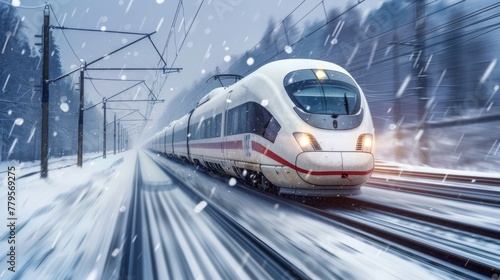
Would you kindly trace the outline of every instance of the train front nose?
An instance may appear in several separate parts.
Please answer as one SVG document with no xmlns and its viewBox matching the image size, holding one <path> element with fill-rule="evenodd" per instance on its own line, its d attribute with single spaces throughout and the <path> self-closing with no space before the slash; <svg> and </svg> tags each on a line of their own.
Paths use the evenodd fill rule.
<svg viewBox="0 0 500 280">
<path fill-rule="evenodd" d="M 372 173 L 374 165 L 374 158 L 371 153 L 359 152 L 342 152 L 320 151 L 304 152 L 298 155 L 296 159 L 296 171 L 301 178 L 307 183 L 319 186 L 359 186 L 366 182 Z"/>
</svg>

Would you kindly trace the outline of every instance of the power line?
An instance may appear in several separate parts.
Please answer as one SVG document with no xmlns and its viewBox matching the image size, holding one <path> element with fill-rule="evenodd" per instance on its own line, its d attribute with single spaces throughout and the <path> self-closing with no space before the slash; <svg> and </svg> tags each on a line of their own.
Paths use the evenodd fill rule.
<svg viewBox="0 0 500 280">
<path fill-rule="evenodd" d="M 435 54 L 441 52 L 450 48 L 464 43 L 473 39 L 497 30 L 500 27 L 496 27 L 500 24 L 496 23 L 485 27 L 479 27 L 473 30 L 461 34 L 432 44 L 426 47 L 429 48 L 434 47 L 452 40 L 454 40 L 465 37 L 469 35 L 476 35 L 470 38 L 456 43 L 450 46 L 437 50 L 433 52 Z M 462 27 L 451 30 L 455 31 L 467 28 L 480 23 L 484 23 L 486 20 L 480 20 Z M 377 65 L 391 60 L 394 58 L 385 58 L 374 62 L 370 65 Z M 360 66 L 353 67 L 349 68 L 354 71 L 363 69 L 367 66 L 360 62 Z M 436 39 L 445 35 L 449 34 L 451 31 L 443 32 L 433 37 L 427 39 Z M 485 9 L 480 9 L 472 13 L 478 16 L 484 12 L 485 12 Z M 498 17 L 498 13 L 488 17 L 488 20 L 490 20 Z M 401 58 L 407 56 L 407 53 L 405 53 L 395 58 Z M 409 38 L 413 38 L 413 35 L 403 40 L 404 41 L 409 41 Z M 377 74 L 379 73 L 371 73 L 364 76 L 368 76 Z M 489 30 L 484 31 L 485 30 L 484 29 L 492 28 Z M 479 11 L 483 11 L 479 13 Z"/>
<path fill-rule="evenodd" d="M 63 30 L 81 31 L 88 32 L 94 32 L 105 33 L 118 34 L 133 35 L 137 35 L 142 36 L 147 35 L 150 33 L 146 33 L 130 32 L 124 31 L 106 30 L 98 29 L 78 28 L 74 28 L 61 26 L 59 23 L 59 26 L 51 26 L 51 28 Z"/>
<path fill-rule="evenodd" d="M 265 39 L 266 37 L 271 36 L 276 29 L 281 25 L 285 19 L 290 17 L 304 2 L 305 4 L 305 0 L 304 0 L 291 11 L 283 20 L 276 24 L 274 26 L 272 30 L 263 36 L 261 40 L 256 43 L 249 51 L 255 50 Z M 289 28 L 292 28 L 317 8 L 317 7 L 323 3 L 323 1 L 322 1 L 317 4 L 311 9 L 307 12 L 305 16 L 304 16 L 300 19 L 291 27 Z M 229 67 L 224 71 L 225 73 L 231 69 L 231 68 L 239 63 L 243 57 L 236 61 Z M 258 56 L 267 51 L 272 45 L 270 45 L 264 50 L 255 56 Z M 279 38 L 272 43 L 276 43 L 276 42 Z"/>
<path fill-rule="evenodd" d="M 80 58 L 77 54 L 73 47 L 69 41 L 64 31 L 64 29 L 61 29 L 62 34 L 71 50 L 74 55 L 81 64 L 81 60 Z M 53 6 L 49 4 L 49 6 L 51 10 L 54 17 L 55 18 L 58 25 L 58 26 L 62 26 L 61 25 L 57 17 L 55 12 L 52 7 Z"/>
<path fill-rule="evenodd" d="M 281 25 L 284 20 L 285 19 L 289 17 L 296 11 L 297 11 L 300 6 L 305 3 L 305 0 L 304 0 L 295 7 L 282 21 L 276 24 L 270 32 L 263 36 L 263 38 L 249 50 L 251 51 L 257 48 L 258 45 L 262 43 L 267 36 L 271 36 L 274 31 L 275 30 Z M 234 66 L 241 61 L 242 58 L 240 58 L 224 71 L 225 72 L 230 69 Z M 162 90 L 166 83 L 167 78 L 168 80 L 168 74 L 165 78 L 163 83 L 159 92 Z M 324 1 L 321 1 L 310 11 L 306 14 L 309 14 Z M 174 113 L 177 113 L 182 108 L 180 108 Z M 187 105 L 182 109 L 186 109 L 188 105 Z M 204 88 L 201 92 L 202 92 L 206 89 Z M 271 46 L 268 46 L 267 50 Z M 277 56 L 279 53 L 274 56 L 273 57 Z M 202 6 L 200 5 L 199 9 Z M 175 58 L 174 61 L 175 63 Z"/>
<path fill-rule="evenodd" d="M 2 4 L 16 8 L 25 9 L 40 9 L 45 7 L 47 5 L 45 4 L 44 4 L 36 6 L 30 6 L 18 5 L 14 5 L 11 3 L 7 3 L 3 1 L 0 1 L 1 5 Z"/>
<path fill-rule="evenodd" d="M 185 32 L 184 38 L 181 43 L 179 48 L 175 47 L 176 55 L 170 65 L 170 69 L 174 66 L 179 54 L 180 53 L 187 38 L 195 21 L 198 16 L 202 6 L 203 6 L 205 0 L 202 0 L 188 28 Z M 172 32 L 175 38 L 174 28 L 182 6 L 183 12 L 184 13 L 183 1 L 179 0 L 176 12 L 172 21 L 168 36 L 165 43 L 162 54 L 164 55 L 168 47 L 170 41 L 172 37 L 171 38 Z M 152 87 L 154 88 L 155 85 L 158 85 L 158 90 L 157 96 L 158 98 L 164 87 L 169 76 L 169 72 L 167 72 L 164 78 L 162 83 L 158 82 L 159 77 L 159 73 L 157 70 L 155 79 Z M 148 103 L 145 116 L 149 118 L 153 109 L 155 103 Z M 145 125 L 141 128 L 144 129 Z M 159 60 L 158 64 L 161 62 Z"/>
</svg>

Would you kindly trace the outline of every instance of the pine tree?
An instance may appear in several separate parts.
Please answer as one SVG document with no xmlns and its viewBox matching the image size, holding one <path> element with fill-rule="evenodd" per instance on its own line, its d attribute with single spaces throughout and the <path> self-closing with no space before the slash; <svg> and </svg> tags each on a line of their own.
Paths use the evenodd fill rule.
<svg viewBox="0 0 500 280">
<path fill-rule="evenodd" d="M 3 36 L 0 39 L 0 89 L 1 93 L 0 108 L 0 140 L 1 159 L 4 160 L 8 156 L 12 159 L 24 159 L 31 151 L 23 146 L 29 138 L 33 121 L 31 117 L 36 111 L 32 104 L 33 94 L 34 70 L 37 60 L 31 56 L 31 50 L 24 32 L 24 25 L 13 7 L 4 5 L 0 5 L 0 32 Z M 12 154 L 8 154 L 11 147 L 14 142 L 17 143 L 12 150 Z"/>
</svg>

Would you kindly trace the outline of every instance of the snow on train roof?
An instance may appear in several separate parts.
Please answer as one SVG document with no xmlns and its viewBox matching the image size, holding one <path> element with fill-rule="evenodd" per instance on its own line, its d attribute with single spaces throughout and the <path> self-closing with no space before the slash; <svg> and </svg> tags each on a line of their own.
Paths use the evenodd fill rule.
<svg viewBox="0 0 500 280">
<path fill-rule="evenodd" d="M 223 87 L 219 87 L 217 88 L 216 88 L 211 91 L 202 98 L 200 100 L 197 104 L 196 107 L 200 106 L 201 105 L 206 102 L 212 98 L 216 95 L 225 90 L 225 88 Z"/>
</svg>

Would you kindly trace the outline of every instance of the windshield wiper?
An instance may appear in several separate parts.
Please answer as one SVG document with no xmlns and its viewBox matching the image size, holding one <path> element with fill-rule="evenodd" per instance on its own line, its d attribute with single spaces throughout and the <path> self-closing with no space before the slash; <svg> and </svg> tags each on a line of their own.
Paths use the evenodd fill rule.
<svg viewBox="0 0 500 280">
<path fill-rule="evenodd" d="M 347 116 L 349 113 L 349 108 L 348 99 L 346 95 L 346 93 L 344 93 L 344 103 L 346 111 Z"/>
</svg>

